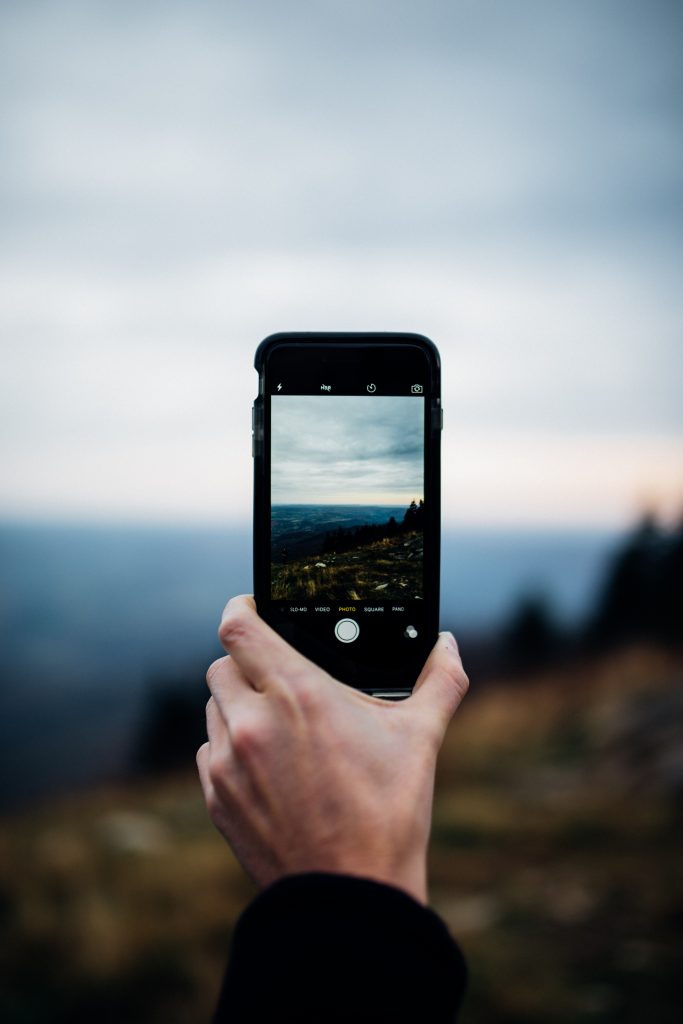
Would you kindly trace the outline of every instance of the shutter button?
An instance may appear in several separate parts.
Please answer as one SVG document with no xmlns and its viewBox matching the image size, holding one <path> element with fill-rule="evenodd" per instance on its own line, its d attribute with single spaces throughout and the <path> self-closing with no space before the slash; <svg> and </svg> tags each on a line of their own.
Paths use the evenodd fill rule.
<svg viewBox="0 0 683 1024">
<path fill-rule="evenodd" d="M 358 624 L 354 619 L 345 618 L 338 621 L 334 629 L 337 639 L 344 643 L 349 643 L 356 640 L 360 631 Z"/>
</svg>

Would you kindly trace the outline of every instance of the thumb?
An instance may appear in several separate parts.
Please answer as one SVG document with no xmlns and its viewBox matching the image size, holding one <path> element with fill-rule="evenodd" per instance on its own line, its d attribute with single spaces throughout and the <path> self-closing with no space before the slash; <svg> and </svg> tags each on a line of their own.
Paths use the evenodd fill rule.
<svg viewBox="0 0 683 1024">
<path fill-rule="evenodd" d="M 434 719 L 443 736 L 447 726 L 468 690 L 469 680 L 464 670 L 455 638 L 450 632 L 441 632 L 418 678 L 409 702 L 425 716 Z"/>
</svg>

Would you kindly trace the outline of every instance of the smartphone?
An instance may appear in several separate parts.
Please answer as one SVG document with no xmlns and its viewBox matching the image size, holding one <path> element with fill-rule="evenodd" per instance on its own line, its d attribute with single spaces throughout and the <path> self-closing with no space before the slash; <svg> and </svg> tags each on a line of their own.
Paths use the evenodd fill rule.
<svg viewBox="0 0 683 1024">
<path fill-rule="evenodd" d="M 254 496 L 254 592 L 259 614 L 288 642 L 340 681 L 376 696 L 399 700 L 411 691 L 439 630 L 440 444 L 442 425 L 439 354 L 433 343 L 422 335 L 399 333 L 279 333 L 264 339 L 254 357 L 260 383 L 253 410 Z"/>
</svg>

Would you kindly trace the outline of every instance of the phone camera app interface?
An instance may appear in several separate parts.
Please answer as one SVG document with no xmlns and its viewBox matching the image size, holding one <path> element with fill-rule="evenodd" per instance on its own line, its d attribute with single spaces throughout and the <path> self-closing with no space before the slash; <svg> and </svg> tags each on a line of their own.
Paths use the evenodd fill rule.
<svg viewBox="0 0 683 1024">
<path fill-rule="evenodd" d="M 419 634 L 414 624 L 424 591 L 424 387 L 406 382 L 402 394 L 381 394 L 379 386 L 361 381 L 358 394 L 335 394 L 335 388 L 325 383 L 324 389 L 312 394 L 271 393 L 271 599 L 290 615 L 329 617 L 336 622 L 336 636 L 340 643 L 354 643 L 371 618 L 396 618 L 400 636 L 412 640 Z"/>
</svg>

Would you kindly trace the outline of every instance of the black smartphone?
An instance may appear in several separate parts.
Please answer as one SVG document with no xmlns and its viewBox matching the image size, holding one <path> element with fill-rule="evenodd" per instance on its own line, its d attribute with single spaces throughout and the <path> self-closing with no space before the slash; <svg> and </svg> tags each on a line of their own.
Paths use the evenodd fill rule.
<svg viewBox="0 0 683 1024">
<path fill-rule="evenodd" d="M 439 355 L 433 343 L 422 335 L 395 333 L 280 333 L 264 339 L 254 357 L 260 384 L 253 411 L 254 491 L 254 592 L 259 614 L 296 648 L 342 682 L 374 695 L 397 699 L 409 695 L 439 631 L 440 441 L 442 426 Z"/>
</svg>

